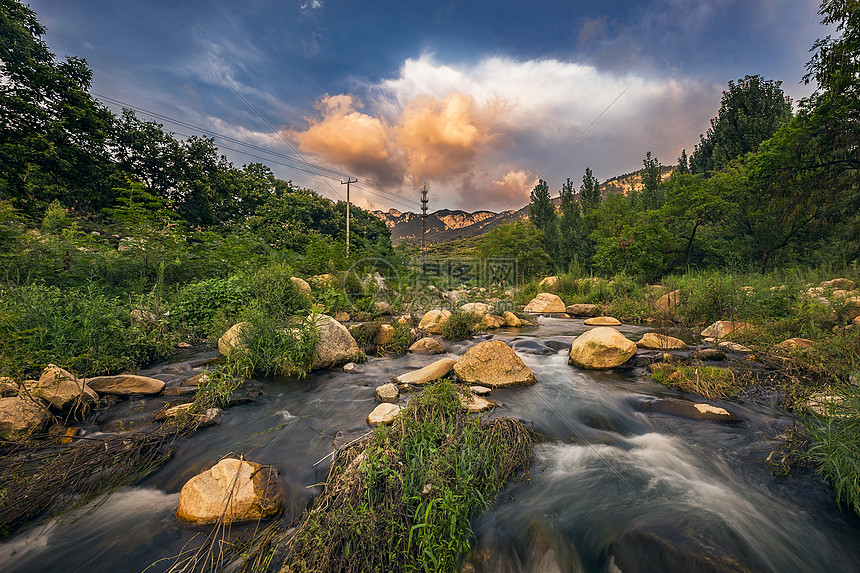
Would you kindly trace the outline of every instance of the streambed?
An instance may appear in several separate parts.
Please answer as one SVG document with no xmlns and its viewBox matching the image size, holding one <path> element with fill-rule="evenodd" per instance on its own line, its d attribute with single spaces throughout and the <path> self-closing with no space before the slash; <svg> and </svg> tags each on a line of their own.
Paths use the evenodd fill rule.
<svg viewBox="0 0 860 573">
<path fill-rule="evenodd" d="M 721 424 L 641 411 L 641 402 L 657 397 L 694 398 L 651 382 L 643 367 L 599 372 L 568 367 L 566 345 L 586 328 L 580 320 L 541 318 L 537 329 L 501 329 L 492 336 L 511 343 L 539 380 L 533 386 L 495 390 L 488 396 L 499 405 L 489 416 L 508 416 L 526 421 L 537 431 L 556 439 L 538 448 L 530 481 L 505 490 L 493 508 L 473 520 L 478 543 L 466 567 L 474 571 L 649 571 L 658 558 L 670 560 L 677 571 L 712 570 L 686 559 L 684 551 L 712 556 L 710 563 L 729 563 L 753 571 L 860 571 L 860 517 L 838 510 L 827 485 L 815 476 L 773 478 L 764 462 L 774 443 L 767 441 L 796 419 L 778 408 L 747 402 L 710 401 L 741 418 L 741 423 Z M 369 431 L 365 418 L 375 405 L 375 388 L 398 374 L 436 360 L 439 356 L 410 356 L 367 360 L 356 373 L 318 372 L 301 381 L 281 379 L 250 380 L 244 388 L 253 401 L 226 410 L 220 424 L 202 430 L 182 442 L 173 458 L 142 482 L 47 523 L 30 528 L 0 545 L 0 570 L 10 572 L 143 571 L 163 571 L 169 568 L 172 556 L 201 542 L 211 529 L 180 524 L 174 517 L 180 487 L 189 479 L 229 453 L 278 468 L 288 497 L 284 524 L 298 517 L 324 481 L 332 448 Z M 147 421 L 166 401 L 181 402 L 183 398 L 125 400 L 107 411 L 93 431 L 118 431 Z M 171 383 L 200 371 L 192 366 L 214 356 L 214 351 L 188 351 L 142 372 Z M 482 338 L 446 345 L 454 358 Z M 626 325 L 619 329 L 635 341 L 647 330 Z M 235 533 L 252 526 L 234 525 Z"/>
</svg>

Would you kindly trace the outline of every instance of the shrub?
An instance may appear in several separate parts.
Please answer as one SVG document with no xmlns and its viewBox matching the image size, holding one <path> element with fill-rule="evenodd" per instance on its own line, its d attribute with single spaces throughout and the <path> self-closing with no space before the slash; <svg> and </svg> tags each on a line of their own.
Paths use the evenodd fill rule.
<svg viewBox="0 0 860 573">
<path fill-rule="evenodd" d="M 663 363 L 654 365 L 651 369 L 651 374 L 654 381 L 669 387 L 700 395 L 710 399 L 721 399 L 735 397 L 740 389 L 734 373 L 731 370 L 709 366 L 674 365 Z"/>
<path fill-rule="evenodd" d="M 443 337 L 449 340 L 465 340 L 471 338 L 475 332 L 475 317 L 469 313 L 464 313 L 458 312 L 451 315 L 448 320 L 443 323 L 441 327 Z"/>
<path fill-rule="evenodd" d="M 251 299 L 249 291 L 241 282 L 237 276 L 226 279 L 209 279 L 189 284 L 180 291 L 172 309 L 178 324 L 191 333 L 197 335 L 203 335 L 211 331 L 213 322 L 220 315 L 220 323 L 229 322 L 238 315 Z"/>
<path fill-rule="evenodd" d="M 286 325 L 292 317 L 310 310 L 311 304 L 309 299 L 291 279 L 294 275 L 292 269 L 284 263 L 276 262 L 261 268 L 247 279 L 247 287 L 250 291 L 260 312 L 266 315 L 275 323 Z"/>
</svg>

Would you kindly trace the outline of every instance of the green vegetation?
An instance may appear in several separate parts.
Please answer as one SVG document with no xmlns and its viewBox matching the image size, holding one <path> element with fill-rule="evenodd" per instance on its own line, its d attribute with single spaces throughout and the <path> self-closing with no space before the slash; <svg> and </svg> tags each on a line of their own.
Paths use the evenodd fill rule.
<svg viewBox="0 0 860 573">
<path fill-rule="evenodd" d="M 471 313 L 455 312 L 442 324 L 441 328 L 443 337 L 447 339 L 456 341 L 470 339 L 475 333 L 475 327 L 476 319 Z"/>
<path fill-rule="evenodd" d="M 518 470 L 528 470 L 536 437 L 519 422 L 502 419 L 488 421 L 463 413 L 460 404 L 460 390 L 449 381 L 440 381 L 429 386 L 415 398 L 390 427 L 377 427 L 370 438 L 339 451 L 327 479 L 325 491 L 317 498 L 288 546 L 287 568 L 294 572 L 313 571 L 456 571 L 459 557 L 468 550 L 471 540 L 471 519 L 475 513 L 490 506 L 494 497 Z"/>
<path fill-rule="evenodd" d="M 687 392 L 704 396 L 710 399 L 726 399 L 736 397 L 740 390 L 735 374 L 729 369 L 707 366 L 676 365 L 664 363 L 657 363 L 650 368 L 651 374 L 655 382 Z"/>
</svg>

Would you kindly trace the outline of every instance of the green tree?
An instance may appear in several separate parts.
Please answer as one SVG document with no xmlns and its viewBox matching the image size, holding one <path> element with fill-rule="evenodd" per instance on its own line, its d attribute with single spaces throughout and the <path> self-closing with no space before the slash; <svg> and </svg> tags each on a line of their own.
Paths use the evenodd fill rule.
<svg viewBox="0 0 860 573">
<path fill-rule="evenodd" d="M 64 204 L 82 207 L 97 207 L 110 201 L 109 183 L 113 170 L 104 146 L 113 116 L 89 95 L 92 75 L 83 59 L 72 57 L 58 63 L 41 38 L 45 31 L 30 8 L 14 0 L 0 0 L 0 127 L 0 193 L 16 206 L 31 215 L 43 211 L 45 206 L 54 199 L 60 199 Z"/>
<path fill-rule="evenodd" d="M 728 90 L 723 92 L 720 108 L 716 117 L 711 120 L 711 126 L 705 135 L 700 135 L 700 141 L 690 159 L 690 168 L 693 173 L 710 173 L 723 169 L 734 159 L 756 150 L 761 143 L 773 136 L 780 127 L 792 117 L 791 100 L 781 89 L 781 82 L 763 79 L 760 75 L 754 75 L 735 81 L 729 81 Z"/>
<path fill-rule="evenodd" d="M 559 232 L 559 255 L 558 259 L 559 265 L 562 269 L 567 269 L 572 261 L 582 262 L 580 253 L 583 236 L 583 223 L 580 205 L 576 198 L 571 179 L 567 178 L 566 182 L 562 187 L 560 194 L 560 208 L 561 214 L 558 222 Z"/>
<path fill-rule="evenodd" d="M 590 167 L 587 167 L 580 188 L 579 196 L 583 214 L 587 215 L 592 210 L 599 205 L 601 198 L 601 194 L 599 181 L 594 176 Z"/>
<path fill-rule="evenodd" d="M 663 202 L 663 195 L 661 191 L 661 167 L 659 161 L 656 157 L 652 158 L 650 150 L 643 161 L 643 168 L 641 174 L 641 187 L 638 195 L 638 199 L 641 203 L 641 208 L 645 210 L 650 210 L 659 208 Z"/>
<path fill-rule="evenodd" d="M 545 275 L 552 261 L 545 247 L 545 234 L 528 221 L 501 224 L 485 235 L 477 249 L 483 259 L 509 259 L 516 260 L 521 282 L 541 275 Z"/>
<path fill-rule="evenodd" d="M 539 181 L 533 189 L 530 197 L 531 201 L 529 207 L 529 218 L 533 225 L 544 233 L 547 244 L 547 251 L 553 261 L 558 261 L 558 218 L 556 210 L 551 198 L 549 188 L 547 182 L 540 178 Z"/>
</svg>

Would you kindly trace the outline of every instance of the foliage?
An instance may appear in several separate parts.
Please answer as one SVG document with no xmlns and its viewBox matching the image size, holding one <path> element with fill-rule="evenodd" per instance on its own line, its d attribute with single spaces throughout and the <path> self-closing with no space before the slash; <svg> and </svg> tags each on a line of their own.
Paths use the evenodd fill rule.
<svg viewBox="0 0 860 573">
<path fill-rule="evenodd" d="M 740 390 L 735 374 L 731 370 L 712 366 L 678 365 L 659 363 L 651 367 L 651 374 L 654 381 L 669 387 L 704 396 L 709 399 L 723 399 L 735 397 Z"/>
<path fill-rule="evenodd" d="M 532 191 L 530 196 L 529 213 L 529 219 L 534 226 L 544 233 L 547 254 L 548 253 L 553 260 L 558 254 L 558 238 L 557 215 L 556 210 L 551 198 L 548 185 L 546 181 L 540 179 Z"/>
<path fill-rule="evenodd" d="M 488 233 L 478 248 L 478 252 L 484 259 L 499 258 L 516 261 L 521 283 L 527 278 L 532 278 L 545 273 L 551 262 L 545 246 L 545 238 L 543 233 L 529 222 L 518 222 L 500 225 Z"/>
<path fill-rule="evenodd" d="M 449 340 L 465 340 L 471 338 L 475 333 L 475 318 L 471 313 L 455 312 L 442 324 L 441 328 L 443 337 Z"/>
<path fill-rule="evenodd" d="M 179 324 L 186 331 L 195 335 L 202 336 L 211 332 L 213 323 L 220 317 L 219 326 L 227 322 L 233 323 L 243 309 L 251 300 L 250 293 L 237 274 L 227 279 L 207 279 L 188 284 L 180 290 L 172 307 L 172 320 Z"/>
<path fill-rule="evenodd" d="M 411 402 L 390 427 L 378 427 L 370 438 L 339 452 L 330 471 L 325 492 L 317 498 L 288 547 L 287 568 L 291 571 L 455 571 L 460 556 L 469 549 L 471 537 L 470 520 L 476 512 L 489 506 L 493 498 L 518 469 L 528 469 L 536 437 L 519 422 L 503 419 L 488 421 L 462 413 L 458 388 L 449 381 L 440 381 L 429 386 Z"/>
</svg>

